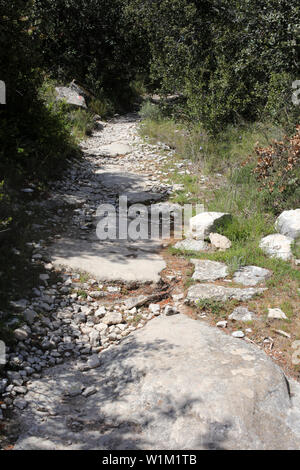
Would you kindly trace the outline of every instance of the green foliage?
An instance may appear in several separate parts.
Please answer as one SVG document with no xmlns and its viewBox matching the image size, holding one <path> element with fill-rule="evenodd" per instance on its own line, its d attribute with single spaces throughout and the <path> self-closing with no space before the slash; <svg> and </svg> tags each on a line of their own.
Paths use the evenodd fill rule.
<svg viewBox="0 0 300 470">
<path fill-rule="evenodd" d="M 159 121 L 162 119 L 162 115 L 159 106 L 150 102 L 151 101 L 146 101 L 141 107 L 139 113 L 142 119 L 148 119 L 154 121 Z"/>
<path fill-rule="evenodd" d="M 0 0 L 2 28 L 0 30 L 0 45 L 1 79 L 5 81 L 7 92 L 7 104 L 0 107 L 0 174 L 4 176 L 9 184 L 23 184 L 24 180 L 45 181 L 58 174 L 68 158 L 75 154 L 75 143 L 70 134 L 63 107 L 58 108 L 51 104 L 46 106 L 38 93 L 43 79 L 40 69 L 40 57 L 38 51 L 38 42 L 33 33 L 32 7 L 34 2 L 28 1 L 17 1 L 13 3 Z"/>
<path fill-rule="evenodd" d="M 296 259 L 300 259 L 300 237 L 299 237 L 293 242 L 292 249 L 293 253 Z"/>
<path fill-rule="evenodd" d="M 39 38 L 44 58 L 45 67 L 56 77 L 64 81 L 76 80 L 84 86 L 98 98 L 102 100 L 104 95 L 118 102 L 119 109 L 129 104 L 133 94 L 131 83 L 136 77 L 137 73 L 147 67 L 148 60 L 146 42 L 146 37 L 137 37 L 131 24 L 133 20 L 125 20 L 123 12 L 128 0 L 34 0 L 34 12 L 36 27 L 34 34 Z"/>
<path fill-rule="evenodd" d="M 299 19 L 300 8 L 298 0 L 268 0 L 263 3 L 259 0 L 204 0 L 200 1 L 172 0 L 153 1 L 149 0 L 131 0 L 132 14 L 137 15 L 136 28 L 144 31 L 149 38 L 149 45 L 151 53 L 151 69 L 152 79 L 162 93 L 181 93 L 187 98 L 187 105 L 183 115 L 189 114 L 190 118 L 199 120 L 210 130 L 214 132 L 222 130 L 227 123 L 240 123 L 246 120 L 254 120 L 266 116 L 277 121 L 285 121 L 287 111 L 293 113 L 292 123 L 299 114 L 299 107 L 293 107 L 291 100 L 292 88 L 292 81 L 298 79 L 299 72 L 298 57 Z"/>
<path fill-rule="evenodd" d="M 214 315 L 218 315 L 224 310 L 225 306 L 225 302 L 220 301 L 216 299 L 206 299 L 202 300 L 199 300 L 196 304 L 198 308 L 202 311 L 208 312 L 214 314 Z"/>
</svg>

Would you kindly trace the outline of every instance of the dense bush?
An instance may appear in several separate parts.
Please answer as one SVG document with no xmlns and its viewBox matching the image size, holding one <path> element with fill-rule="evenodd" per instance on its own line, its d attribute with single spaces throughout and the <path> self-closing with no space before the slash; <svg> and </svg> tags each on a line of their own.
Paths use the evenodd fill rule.
<svg viewBox="0 0 300 470">
<path fill-rule="evenodd" d="M 266 116 L 278 119 L 283 113 L 294 111 L 291 99 L 293 80 L 299 79 L 299 28 L 300 6 L 298 0 L 241 0 L 204 0 L 200 1 L 178 0 L 131 0 L 130 5 L 132 15 L 138 15 L 137 28 L 143 28 L 148 36 L 151 50 L 151 69 L 153 82 L 159 84 L 161 90 L 166 93 L 181 92 L 187 99 L 189 113 L 192 118 L 200 120 L 211 130 L 221 130 L 225 124 L 248 120 L 254 120 Z M 296 110 L 299 118 L 299 106 Z"/>
<path fill-rule="evenodd" d="M 5 81 L 7 93 L 6 104 L 0 107 L 0 174 L 14 184 L 28 179 L 45 181 L 56 174 L 67 157 L 72 155 L 74 147 L 63 112 L 46 105 L 39 95 L 39 91 L 43 78 L 40 68 L 40 60 L 38 52 L 38 43 L 32 33 L 32 8 L 33 2 L 18 0 L 13 3 L 0 0 L 0 16 L 1 20 L 0 39 L 0 66 L 1 80 Z"/>
<path fill-rule="evenodd" d="M 132 91 L 130 83 L 148 62 L 146 38 L 142 36 L 137 37 L 134 33 L 130 20 L 125 21 L 123 11 L 128 0 L 34 0 L 34 13 L 36 25 L 35 36 L 40 40 L 45 66 L 54 76 L 67 81 L 74 79 L 89 89 L 97 98 L 107 96 L 114 100 L 115 104 L 120 106 L 128 104 L 132 97 Z"/>
</svg>

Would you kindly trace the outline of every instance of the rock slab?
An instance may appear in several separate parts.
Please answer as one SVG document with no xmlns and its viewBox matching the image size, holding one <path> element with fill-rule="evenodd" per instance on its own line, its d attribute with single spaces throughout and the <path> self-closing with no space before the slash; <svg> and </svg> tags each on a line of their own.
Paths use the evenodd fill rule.
<svg viewBox="0 0 300 470">
<path fill-rule="evenodd" d="M 176 249 L 178 249 L 186 251 L 192 251 L 196 252 L 207 251 L 209 250 L 209 244 L 202 240 L 198 240 L 192 239 L 187 238 L 176 243 L 174 247 Z"/>
<path fill-rule="evenodd" d="M 272 273 L 268 270 L 260 267 L 254 266 L 245 266 L 235 272 L 233 279 L 236 283 L 242 284 L 246 286 L 254 286 L 265 281 L 271 277 Z"/>
<path fill-rule="evenodd" d="M 101 368 L 85 373 L 74 369 L 72 364 L 51 368 L 43 379 L 36 380 L 27 395 L 27 408 L 18 412 L 22 431 L 15 448 L 29 450 L 46 449 L 143 450 L 234 449 L 298 449 L 300 445 L 299 413 L 291 401 L 286 380 L 281 370 L 261 350 L 239 339 L 235 339 L 216 329 L 182 315 L 171 317 L 160 317 L 150 322 L 147 327 L 132 334 L 117 348 L 112 348 L 103 353 Z M 70 389 L 71 385 L 83 386 L 87 392 L 67 400 L 61 400 L 63 390 Z M 37 409 L 48 409 L 51 416 L 41 417 Z"/>
<path fill-rule="evenodd" d="M 266 289 L 264 288 L 247 288 L 243 289 L 226 287 L 212 284 L 198 284 L 189 288 L 186 300 L 187 303 L 196 304 L 199 300 L 203 300 L 212 299 L 219 301 L 225 301 L 233 299 L 244 301 L 248 300 L 252 298 L 256 295 L 262 294 Z"/>
<path fill-rule="evenodd" d="M 194 263 L 195 269 L 192 279 L 198 281 L 213 281 L 219 279 L 225 278 L 228 274 L 228 270 L 226 265 L 222 263 L 208 260 L 191 259 L 191 263 Z"/>
</svg>

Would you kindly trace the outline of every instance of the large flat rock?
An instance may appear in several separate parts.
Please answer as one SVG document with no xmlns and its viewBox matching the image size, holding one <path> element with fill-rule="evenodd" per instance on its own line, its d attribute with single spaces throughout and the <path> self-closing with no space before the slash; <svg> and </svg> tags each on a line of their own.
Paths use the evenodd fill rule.
<svg viewBox="0 0 300 470">
<path fill-rule="evenodd" d="M 218 279 L 225 278 L 228 274 L 228 270 L 227 266 L 223 263 L 207 260 L 191 259 L 191 263 L 194 263 L 195 269 L 192 279 L 198 281 L 213 281 Z"/>
<path fill-rule="evenodd" d="M 296 449 L 300 448 L 299 403 L 299 389 L 294 398 L 295 408 L 290 398 L 287 382 L 281 370 L 260 350 L 256 347 L 182 315 L 171 317 L 161 317 L 152 321 L 144 328 L 135 332 L 119 345 L 101 354 L 101 367 L 87 372 L 80 371 L 73 362 L 50 369 L 43 378 L 34 381 L 26 397 L 29 406 L 19 413 L 21 433 L 15 447 L 16 450 L 63 449 L 86 449 L 109 450 L 140 449 L 150 450 L 167 449 L 171 450 L 200 449 Z M 88 389 L 84 397 L 81 393 L 83 387 Z"/>
<path fill-rule="evenodd" d="M 203 300 L 212 299 L 219 301 L 225 301 L 233 299 L 244 301 L 248 300 L 262 293 L 267 289 L 263 288 L 243 288 L 245 289 L 238 288 L 234 288 L 211 284 L 197 284 L 189 288 L 188 293 L 186 300 L 189 303 L 196 304 L 199 300 Z"/>
<path fill-rule="evenodd" d="M 272 276 L 272 272 L 266 269 L 260 267 L 254 266 L 246 266 L 241 268 L 237 271 L 234 274 L 233 280 L 237 283 L 242 284 L 246 286 L 254 286 L 263 282 L 264 282 Z"/>
<path fill-rule="evenodd" d="M 64 267 L 74 271 L 86 272 L 90 274 L 99 281 L 113 281 L 130 282 L 134 281 L 143 282 L 157 282 L 161 279 L 159 273 L 166 268 L 165 262 L 159 254 L 159 250 L 161 245 L 159 242 L 150 240 L 132 242 L 128 240 L 122 240 L 102 241 L 93 239 L 89 240 L 84 240 L 68 238 L 63 238 L 54 243 L 51 249 L 51 254 L 53 265 L 57 267 Z"/>
<path fill-rule="evenodd" d="M 106 145 L 101 148 L 99 148 L 99 152 L 109 157 L 115 157 L 128 154 L 128 153 L 132 152 L 132 148 L 128 143 L 124 142 L 113 142 L 112 144 Z"/>
<path fill-rule="evenodd" d="M 207 251 L 209 250 L 209 244 L 207 243 L 203 240 L 199 240 L 191 239 L 188 238 L 177 242 L 174 246 L 175 249 L 179 249 L 185 251 L 192 251 L 196 252 Z"/>
</svg>

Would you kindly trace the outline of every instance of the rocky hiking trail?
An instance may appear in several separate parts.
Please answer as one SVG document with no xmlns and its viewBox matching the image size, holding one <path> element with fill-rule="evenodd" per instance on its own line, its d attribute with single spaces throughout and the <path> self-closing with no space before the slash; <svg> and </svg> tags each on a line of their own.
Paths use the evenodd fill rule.
<svg viewBox="0 0 300 470">
<path fill-rule="evenodd" d="M 166 201 L 182 187 L 170 183 L 162 167 L 175 152 L 163 144 L 151 145 L 142 141 L 138 134 L 138 118 L 134 114 L 115 118 L 107 123 L 97 122 L 98 129 L 82 145 L 85 159 L 74 164 L 61 182 L 55 184 L 45 201 L 39 202 L 40 209 L 51 215 L 50 221 L 57 223 L 46 241 L 33 242 L 32 260 L 43 269 L 31 298 L 17 299 L 11 304 L 15 311 L 24 314 L 25 323 L 13 332 L 18 340 L 16 348 L 9 351 L 6 378 L 0 379 L 1 407 L 0 415 L 15 449 L 298 449 L 300 445 L 300 386 L 294 379 L 287 379 L 282 370 L 260 349 L 251 343 L 243 331 L 235 331 L 232 336 L 209 325 L 192 308 L 198 301 L 211 299 L 247 301 L 264 292 L 266 280 L 273 274 L 269 270 L 251 266 L 240 269 L 234 275 L 234 287 L 229 285 L 227 265 L 200 259 L 190 260 L 194 268 L 193 284 L 187 288 L 185 282 L 191 266 L 187 259 L 170 257 L 166 241 L 157 239 L 141 241 L 123 240 L 101 241 L 96 237 L 97 211 L 100 204 L 113 204 L 117 209 L 119 195 L 126 195 L 130 204 L 157 204 L 157 210 L 176 210 L 176 205 Z M 177 248 L 205 252 L 212 248 L 203 238 L 210 236 L 212 246 L 228 248 L 228 240 L 217 234 L 218 224 L 227 214 L 205 213 L 192 218 L 190 238 L 176 243 Z M 238 306 L 231 317 L 240 322 L 253 320 L 253 314 L 244 306 Z M 192 171 L 191 164 L 184 160 L 181 171 Z M 217 326 L 227 327 L 225 320 Z"/>
</svg>

